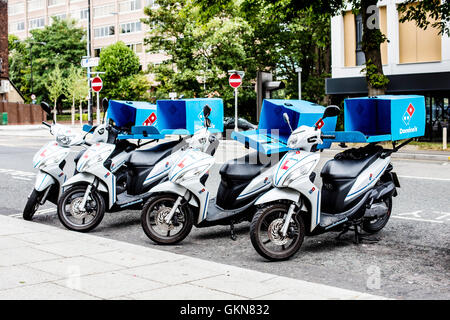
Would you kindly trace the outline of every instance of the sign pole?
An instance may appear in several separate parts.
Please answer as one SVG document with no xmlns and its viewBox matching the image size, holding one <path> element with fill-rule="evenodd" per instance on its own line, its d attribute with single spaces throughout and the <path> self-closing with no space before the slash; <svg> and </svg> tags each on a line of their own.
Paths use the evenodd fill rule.
<svg viewBox="0 0 450 320">
<path fill-rule="evenodd" d="M 97 125 L 100 125 L 100 105 L 99 92 L 97 92 L 97 111 L 96 109 L 97 114 L 96 119 Z"/>
<path fill-rule="evenodd" d="M 234 131 L 238 132 L 238 89 L 236 86 L 235 91 L 235 122 L 235 126 Z"/>
</svg>

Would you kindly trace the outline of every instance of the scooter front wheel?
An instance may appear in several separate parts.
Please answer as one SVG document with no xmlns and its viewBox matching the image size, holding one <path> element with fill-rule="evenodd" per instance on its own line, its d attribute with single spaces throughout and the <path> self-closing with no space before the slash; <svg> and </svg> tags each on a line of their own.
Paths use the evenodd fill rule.
<svg viewBox="0 0 450 320">
<path fill-rule="evenodd" d="M 92 190 L 87 200 L 84 208 L 80 208 L 80 205 L 85 194 L 87 187 L 86 185 L 80 185 L 69 188 L 65 191 L 58 202 L 58 216 L 61 223 L 68 229 L 81 232 L 87 232 L 95 228 L 103 219 L 105 211 L 105 203 L 103 197 L 96 190 Z"/>
<path fill-rule="evenodd" d="M 284 224 L 285 219 L 289 206 L 285 204 L 278 203 L 269 205 L 258 210 L 252 220 L 250 228 L 250 236 L 252 244 L 256 251 L 263 257 L 269 260 L 274 261 L 286 260 L 293 256 L 300 248 L 303 242 L 305 231 L 303 219 L 296 214 L 292 218 L 286 236 L 283 236 L 281 230 Z"/>
<path fill-rule="evenodd" d="M 26 220 L 31 221 L 34 215 L 39 207 L 44 191 L 40 192 L 35 189 L 34 188 L 28 199 L 23 212 L 23 219 Z"/>
<path fill-rule="evenodd" d="M 159 244 L 175 244 L 185 239 L 192 229 L 193 223 L 193 216 L 191 211 L 186 206 L 180 205 L 176 210 L 169 224 L 165 222 L 165 217 L 169 214 L 175 203 L 179 195 L 171 194 L 161 194 L 149 198 L 142 211 L 141 220 L 142 227 L 146 235 L 153 241 Z"/>
</svg>

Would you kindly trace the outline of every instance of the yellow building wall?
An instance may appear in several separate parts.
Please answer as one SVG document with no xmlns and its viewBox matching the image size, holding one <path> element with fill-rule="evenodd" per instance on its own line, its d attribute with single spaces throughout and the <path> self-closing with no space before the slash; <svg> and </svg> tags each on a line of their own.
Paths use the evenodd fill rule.
<svg viewBox="0 0 450 320">
<path fill-rule="evenodd" d="M 380 31 L 386 36 L 387 36 L 387 15 L 386 6 L 379 7 Z M 380 45 L 381 56 L 382 62 L 383 65 L 388 64 L 387 42 L 387 41 L 386 41 Z"/>
<path fill-rule="evenodd" d="M 356 37 L 355 20 L 355 16 L 351 11 L 347 11 L 343 16 L 344 22 L 344 56 L 345 66 L 347 67 L 356 66 Z"/>
<path fill-rule="evenodd" d="M 399 63 L 406 63 L 441 61 L 441 45 L 442 41 L 437 29 L 429 26 L 426 30 L 424 30 L 416 26 L 414 21 L 408 21 L 403 23 L 399 23 Z M 429 18 L 427 19 L 432 23 L 436 20 Z"/>
</svg>

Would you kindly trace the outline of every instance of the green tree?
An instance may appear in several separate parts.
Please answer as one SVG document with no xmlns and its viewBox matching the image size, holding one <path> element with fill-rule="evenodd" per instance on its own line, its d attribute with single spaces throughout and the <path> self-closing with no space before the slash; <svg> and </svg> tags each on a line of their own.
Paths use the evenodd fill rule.
<svg viewBox="0 0 450 320">
<path fill-rule="evenodd" d="M 75 121 L 75 101 L 79 100 L 80 92 L 79 93 L 82 81 L 85 85 L 86 89 L 86 94 L 84 94 L 84 98 L 88 94 L 87 89 L 87 78 L 83 75 L 83 69 L 72 66 L 69 71 L 69 74 L 64 83 L 65 91 L 64 95 L 66 96 L 68 101 L 72 103 L 71 111 L 72 119 L 72 126 Z"/>
<path fill-rule="evenodd" d="M 50 100 L 54 102 L 54 107 L 53 111 L 54 115 L 54 120 L 56 123 L 56 116 L 57 112 L 56 108 L 58 99 L 65 93 L 65 80 L 63 74 L 63 72 L 57 64 L 54 69 L 49 73 L 45 86 L 48 92 L 48 96 Z"/>
<path fill-rule="evenodd" d="M 9 69 L 10 77 L 11 81 L 15 84 L 21 93 L 24 94 L 25 100 L 27 103 L 31 102 L 29 81 L 30 67 L 29 52 L 27 49 L 25 42 L 21 42 L 17 36 L 10 34 L 8 35 L 9 57 Z"/>
<path fill-rule="evenodd" d="M 66 20 L 54 19 L 52 24 L 48 25 L 41 29 L 34 29 L 30 31 L 31 36 L 20 43 L 10 44 L 14 48 L 10 54 L 11 64 L 13 65 L 17 64 L 17 68 L 11 69 L 11 77 L 25 96 L 28 98 L 31 94 L 30 89 L 30 44 L 33 42 L 45 42 L 45 45 L 36 44 L 32 46 L 33 63 L 33 87 L 38 101 L 48 100 L 49 96 L 46 87 L 50 73 L 59 65 L 63 77 L 67 77 L 71 66 L 74 65 L 79 65 L 82 58 L 86 53 L 85 31 L 76 25 L 76 21 L 71 19 Z"/>
<path fill-rule="evenodd" d="M 115 99 L 134 100 L 145 100 L 150 99 L 147 92 L 150 88 L 151 84 L 147 78 L 140 70 L 140 64 L 138 56 L 122 42 L 120 41 L 105 48 L 101 51 L 99 65 L 96 69 L 106 73 L 102 75 L 103 83 L 102 93 L 109 98 Z"/>
</svg>

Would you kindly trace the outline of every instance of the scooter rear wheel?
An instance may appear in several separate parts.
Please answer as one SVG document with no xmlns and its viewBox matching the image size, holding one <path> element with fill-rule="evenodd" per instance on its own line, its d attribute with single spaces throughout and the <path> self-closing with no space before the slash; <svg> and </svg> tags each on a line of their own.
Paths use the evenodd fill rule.
<svg viewBox="0 0 450 320">
<path fill-rule="evenodd" d="M 284 223 L 284 216 L 287 214 L 289 206 L 285 204 L 278 203 L 269 205 L 259 209 L 253 217 L 250 228 L 250 236 L 252 244 L 256 251 L 263 257 L 269 260 L 274 261 L 286 260 L 293 256 L 300 248 L 304 240 L 305 232 L 303 219 L 297 214 L 293 215 L 287 234 L 284 238 L 281 233 L 281 228 Z"/>
<path fill-rule="evenodd" d="M 374 220 L 365 220 L 363 223 L 363 227 L 362 227 L 365 232 L 373 234 L 378 232 L 385 227 L 390 217 L 392 209 L 392 197 L 389 197 L 384 200 L 388 210 L 386 214 L 384 216 Z"/>
<path fill-rule="evenodd" d="M 29 221 L 31 221 L 34 215 L 39 207 L 39 204 L 42 198 L 44 192 L 40 192 L 35 189 L 34 188 L 28 199 L 23 212 L 23 219 Z"/>
<path fill-rule="evenodd" d="M 95 190 L 91 190 L 90 199 L 86 202 L 86 206 L 89 209 L 80 210 L 77 206 L 81 201 L 86 191 L 87 185 L 77 185 L 66 190 L 62 195 L 58 202 L 58 216 L 60 221 L 67 229 L 82 232 L 87 232 L 97 227 L 104 217 L 105 209 L 105 203 L 102 195 Z"/>
<path fill-rule="evenodd" d="M 142 227 L 146 235 L 153 241 L 159 244 L 175 244 L 185 239 L 192 229 L 193 223 L 193 216 L 191 211 L 187 208 L 183 206 L 180 206 L 175 213 L 170 224 L 165 223 L 164 218 L 169 213 L 177 199 L 179 195 L 171 194 L 161 194 L 149 198 L 142 211 L 141 220 Z"/>
</svg>

